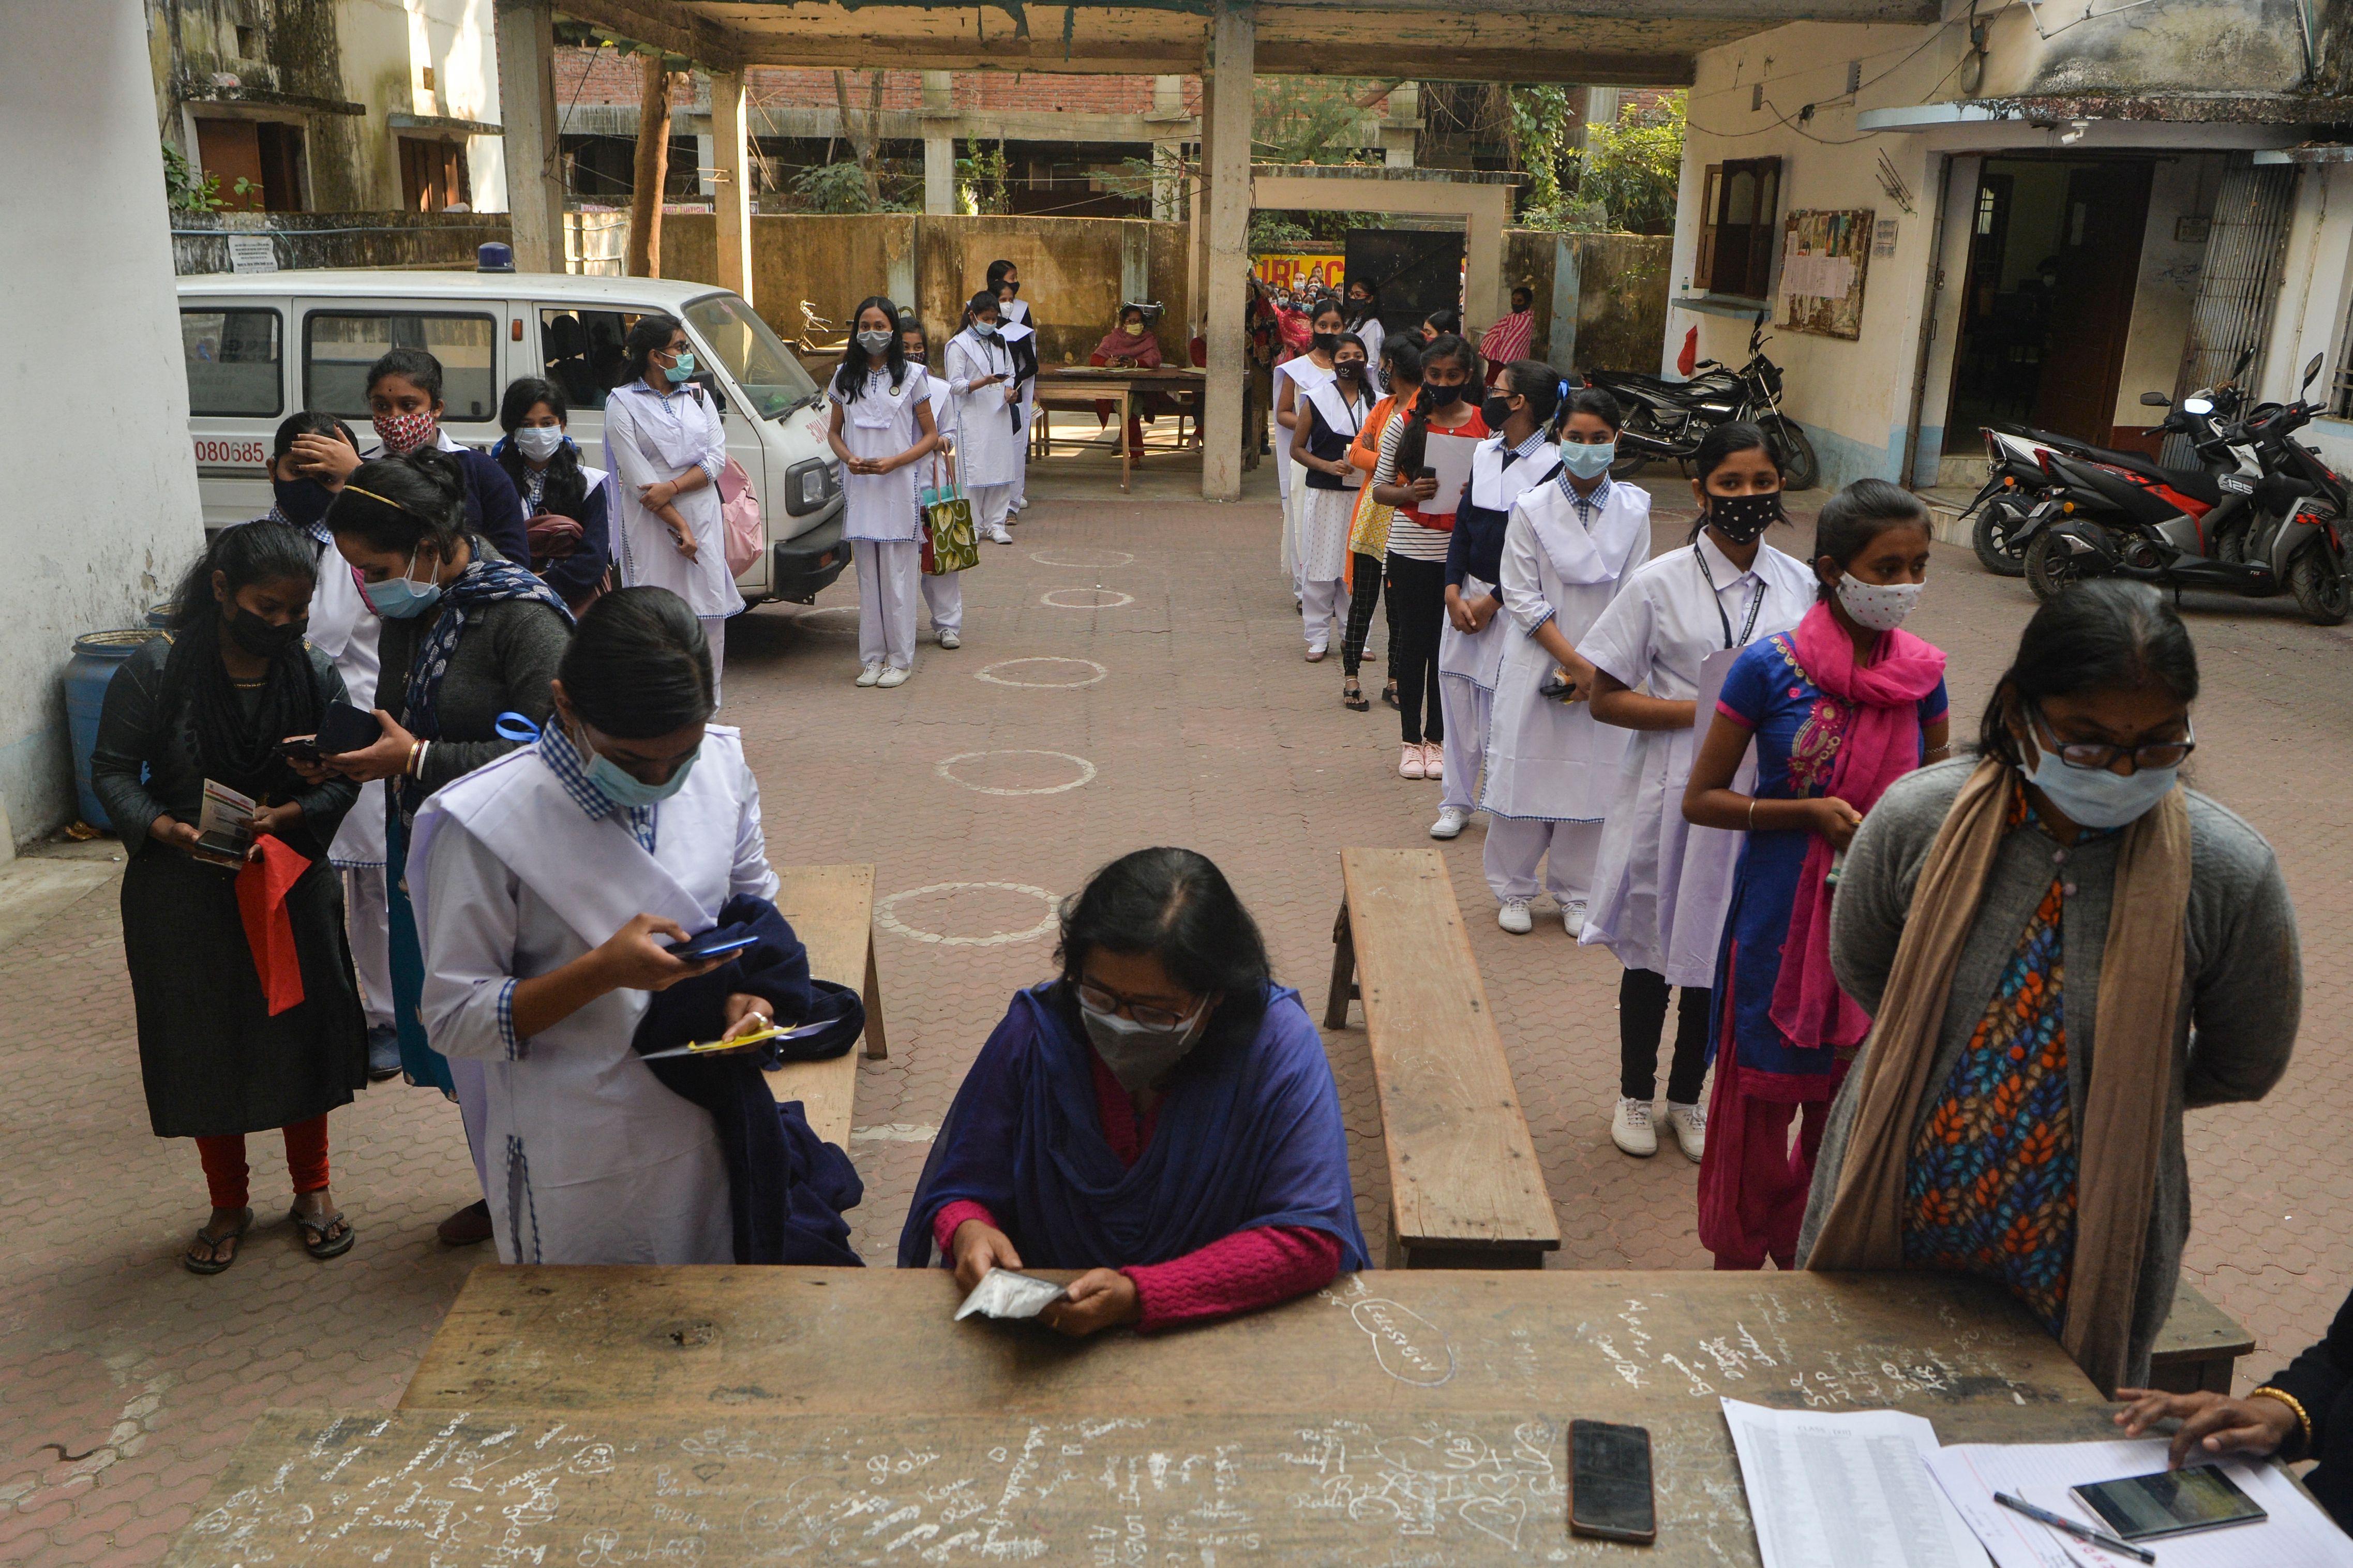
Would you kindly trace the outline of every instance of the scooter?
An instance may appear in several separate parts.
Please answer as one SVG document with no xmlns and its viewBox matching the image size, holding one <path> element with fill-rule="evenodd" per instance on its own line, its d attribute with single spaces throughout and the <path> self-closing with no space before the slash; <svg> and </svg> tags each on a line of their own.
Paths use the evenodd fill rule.
<svg viewBox="0 0 2353 1568">
<path fill-rule="evenodd" d="M 2296 403 L 2259 405 L 2242 423 L 2226 428 L 2231 445 L 2251 449 L 2261 473 L 2217 475 L 2218 500 L 2195 515 L 2179 504 L 2180 492 L 2135 482 L 2138 476 L 2052 452 L 2042 458 L 2056 488 L 2023 523 L 2025 576 L 2039 598 L 2049 602 L 2079 580 L 2114 575 L 2180 590 L 2195 586 L 2256 597 L 2289 591 L 2313 624 L 2334 626 L 2353 615 L 2353 577 L 2348 575 L 2344 533 L 2349 486 L 2312 450 L 2291 438 L 2321 410 L 2300 395 L 2318 374 L 2323 357 L 2316 354 L 2306 367 Z"/>
<path fill-rule="evenodd" d="M 2024 574 L 2022 526 L 2047 497 L 2052 484 L 2041 461 L 2050 452 L 2116 468 L 2162 492 L 2194 517 L 2221 500 L 2215 476 L 2236 472 L 2242 467 L 2223 434 L 2241 402 L 2237 380 L 2253 358 L 2249 349 L 2223 382 L 2188 395 L 2164 420 L 2162 428 L 2189 436 L 2202 467 L 2195 470 L 2162 468 L 2142 454 L 2104 448 L 2073 437 L 2023 426 L 1999 424 L 1982 427 L 1989 461 L 1989 479 L 1960 518 L 1971 526 L 1971 544 L 1982 566 L 1992 574 L 2015 577 Z M 2141 396 L 2143 405 L 2172 407 L 2165 395 L 2150 392 Z"/>
<path fill-rule="evenodd" d="M 1736 370 L 1713 360 L 1699 361 L 1694 377 L 1680 383 L 1628 372 L 1591 372 L 1587 384 L 1609 391 L 1624 407 L 1625 422 L 1617 439 L 1619 457 L 1610 468 L 1614 479 L 1631 475 L 1656 457 L 1687 463 L 1708 431 L 1723 424 L 1744 420 L 1757 425 L 1777 444 L 1787 489 L 1811 489 L 1820 479 L 1820 462 L 1803 428 L 1780 409 L 1784 373 L 1763 353 L 1765 312 L 1759 310 L 1752 325 L 1748 363 Z"/>
</svg>

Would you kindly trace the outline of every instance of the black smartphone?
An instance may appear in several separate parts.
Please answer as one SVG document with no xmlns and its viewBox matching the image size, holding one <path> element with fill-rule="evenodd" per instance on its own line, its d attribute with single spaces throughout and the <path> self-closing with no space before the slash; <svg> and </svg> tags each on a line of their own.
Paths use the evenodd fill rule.
<svg viewBox="0 0 2353 1568">
<path fill-rule="evenodd" d="M 2073 1487 L 2070 1493 L 2119 1538 L 2137 1543 L 2216 1528 L 2263 1521 L 2268 1514 L 2220 1468 L 2210 1464 Z"/>
<path fill-rule="evenodd" d="M 370 710 L 358 709 L 348 702 L 338 701 L 330 704 L 312 742 L 316 752 L 327 754 L 341 754 L 364 749 L 382 736 L 382 724 Z"/>
<path fill-rule="evenodd" d="M 290 760 L 317 764 L 321 759 L 321 753 L 314 736 L 301 737 L 290 737 L 280 742 L 276 748 L 279 754 Z"/>
<path fill-rule="evenodd" d="M 1429 479 L 1434 480 L 1439 477 L 1437 468 L 1433 466 L 1423 466 L 1416 469 L 1414 479 Z"/>
<path fill-rule="evenodd" d="M 755 944 L 759 939 L 753 935 L 723 937 L 715 932 L 706 932 L 702 936 L 667 946 L 665 951 L 687 963 L 697 963 L 731 954 Z"/>
<path fill-rule="evenodd" d="M 1573 1533 L 1616 1541 L 1651 1544 L 1656 1538 L 1656 1526 L 1650 1434 L 1645 1427 L 1586 1420 L 1572 1420 L 1569 1434 L 1569 1525 Z"/>
</svg>

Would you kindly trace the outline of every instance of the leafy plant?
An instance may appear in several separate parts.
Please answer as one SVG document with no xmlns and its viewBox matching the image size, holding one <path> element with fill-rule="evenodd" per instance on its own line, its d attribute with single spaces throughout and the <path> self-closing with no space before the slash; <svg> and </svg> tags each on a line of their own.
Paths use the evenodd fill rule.
<svg viewBox="0 0 2353 1568">
<path fill-rule="evenodd" d="M 1292 220 L 1292 215 L 1277 211 L 1260 210 L 1252 212 L 1248 237 L 1248 249 L 1252 253 L 1282 252 L 1302 243 L 1321 237 L 1308 228 Z"/>
<path fill-rule="evenodd" d="M 1369 101 L 1375 101 L 1390 85 L 1361 79 L 1295 76 L 1259 77 L 1253 92 L 1252 157 L 1278 163 L 1345 163 L 1361 162 L 1362 125 L 1369 111 Z"/>
<path fill-rule="evenodd" d="M 211 174 L 199 174 L 183 153 L 168 142 L 162 144 L 167 207 L 173 212 L 206 213 L 217 211 L 227 204 L 220 195 L 218 177 Z M 248 182 L 239 180 L 240 188 Z"/>
<path fill-rule="evenodd" d="M 1577 162 L 1577 194 L 1580 199 L 1599 202 L 1621 228 L 1651 228 L 1672 220 L 1676 205 L 1685 132 L 1686 95 L 1678 89 L 1648 105 L 1624 104 L 1614 124 L 1589 126 L 1587 146 Z"/>
<path fill-rule="evenodd" d="M 974 142 L 970 156 L 955 159 L 959 205 L 965 214 L 976 216 L 1003 216 L 1010 211 L 1008 163 L 1001 141 L 993 149 Z"/>
<path fill-rule="evenodd" d="M 907 203 L 877 192 L 868 171 L 854 161 L 839 161 L 807 168 L 793 176 L 791 183 L 797 211 L 840 215 L 910 211 Z"/>
<path fill-rule="evenodd" d="M 1602 202 L 1568 195 L 1544 206 L 1531 205 L 1520 214 L 1518 226 L 1535 230 L 1561 233 L 1604 233 L 1616 231 L 1620 226 Z"/>
<path fill-rule="evenodd" d="M 1562 195 L 1560 174 L 1563 163 L 1571 153 L 1569 130 L 1574 110 L 1569 89 L 1556 84 L 1515 85 L 1509 88 L 1507 137 L 1517 164 L 1529 177 L 1526 205 L 1534 210 L 1557 207 Z"/>
</svg>

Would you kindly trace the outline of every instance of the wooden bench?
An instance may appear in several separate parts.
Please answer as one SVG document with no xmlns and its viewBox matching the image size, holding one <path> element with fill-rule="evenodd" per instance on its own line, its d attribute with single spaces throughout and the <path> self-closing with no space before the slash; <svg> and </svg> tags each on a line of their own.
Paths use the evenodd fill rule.
<svg viewBox="0 0 2353 1568">
<path fill-rule="evenodd" d="M 1343 849 L 1345 896 L 1335 928 L 1335 952 L 1324 1026 L 1335 1030 L 1347 1027 L 1349 1001 L 1361 999 L 1382 1119 L 1390 1184 L 1391 1223 L 1386 1266 L 1395 1268 L 1542 1268 L 1544 1253 L 1560 1247 L 1558 1225 L 1444 862 L 1434 849 Z"/>
<path fill-rule="evenodd" d="M 880 1060 L 888 1056 L 872 932 L 875 868 L 870 864 L 775 868 L 782 884 L 775 902 L 806 946 L 813 976 L 861 989 L 865 1010 L 864 1055 Z M 847 1150 L 851 1137 L 859 1052 L 852 1050 L 828 1060 L 787 1063 L 767 1073 L 776 1102 L 801 1100 L 808 1124 L 823 1139 Z"/>
<path fill-rule="evenodd" d="M 2236 1360 L 2254 1350 L 2254 1339 L 2248 1331 L 2195 1289 L 2185 1275 L 2177 1286 L 2173 1307 L 2152 1348 L 2150 1384 L 2157 1389 L 2178 1393 L 2206 1391 L 2231 1394 Z"/>
</svg>

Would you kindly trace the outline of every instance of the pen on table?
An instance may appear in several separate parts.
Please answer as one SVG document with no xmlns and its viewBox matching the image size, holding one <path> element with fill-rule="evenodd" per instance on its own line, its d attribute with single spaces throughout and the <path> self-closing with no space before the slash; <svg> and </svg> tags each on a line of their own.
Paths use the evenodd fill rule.
<svg viewBox="0 0 2353 1568">
<path fill-rule="evenodd" d="M 1996 1491 L 1993 1496 L 1996 1502 L 2037 1521 L 2106 1549 L 2130 1556 L 2144 1563 L 2155 1563 L 2155 1552 L 2094 1528 L 2083 1524 L 2006 1493 Z"/>
</svg>

